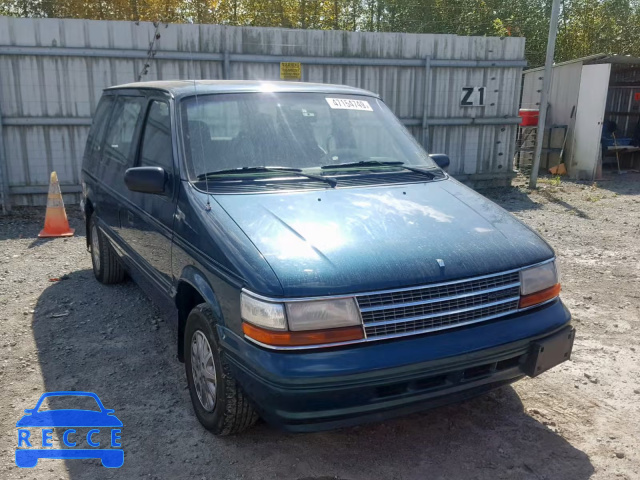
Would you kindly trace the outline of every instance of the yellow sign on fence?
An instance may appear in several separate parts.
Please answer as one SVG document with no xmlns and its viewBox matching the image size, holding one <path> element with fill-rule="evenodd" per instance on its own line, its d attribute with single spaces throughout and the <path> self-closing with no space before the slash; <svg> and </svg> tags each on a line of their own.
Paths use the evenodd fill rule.
<svg viewBox="0 0 640 480">
<path fill-rule="evenodd" d="M 302 76 L 302 67 L 301 63 L 297 62 L 280 62 L 280 78 L 283 80 L 300 80 Z"/>
</svg>

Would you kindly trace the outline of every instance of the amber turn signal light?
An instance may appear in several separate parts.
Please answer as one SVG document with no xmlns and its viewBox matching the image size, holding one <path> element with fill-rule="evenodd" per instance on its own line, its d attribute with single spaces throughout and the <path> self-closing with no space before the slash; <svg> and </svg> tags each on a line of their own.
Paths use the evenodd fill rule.
<svg viewBox="0 0 640 480">
<path fill-rule="evenodd" d="M 521 296 L 519 303 L 519 308 L 524 308 L 536 305 L 552 299 L 556 297 L 560 294 L 561 289 L 561 285 L 558 283 L 553 286 L 543 290 L 536 292 L 532 294 Z"/>
<path fill-rule="evenodd" d="M 363 331 L 361 326 L 353 327 L 346 327 L 322 330 L 300 331 L 275 331 L 261 328 L 243 321 L 243 331 L 246 336 L 250 338 L 266 345 L 279 347 L 294 346 L 304 346 L 328 344 L 360 340 L 364 338 Z"/>
</svg>

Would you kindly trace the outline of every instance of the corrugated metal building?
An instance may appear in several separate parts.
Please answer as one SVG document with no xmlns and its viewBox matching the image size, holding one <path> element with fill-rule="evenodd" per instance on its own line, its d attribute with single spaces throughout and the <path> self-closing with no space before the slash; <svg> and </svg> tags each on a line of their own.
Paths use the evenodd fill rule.
<svg viewBox="0 0 640 480">
<path fill-rule="evenodd" d="M 77 201 L 82 154 L 91 117 L 104 87 L 135 81 L 149 63 L 144 79 L 280 79 L 280 62 L 301 62 L 303 81 L 345 84 L 377 92 L 430 153 L 448 153 L 452 159 L 451 174 L 468 183 L 506 184 L 511 180 L 522 70 L 524 66 L 524 38 L 463 37 L 452 35 L 429 35 L 276 29 L 211 25 L 159 25 L 147 23 L 46 19 L 24 19 L 0 17 L 0 162 L 0 187 L 6 196 L 9 192 L 13 204 L 43 204 L 50 170 L 57 170 L 67 202 Z"/>
<path fill-rule="evenodd" d="M 624 143 L 640 134 L 640 59 L 628 56 L 598 54 L 557 64 L 553 66 L 547 118 L 547 126 L 565 125 L 568 129 L 562 160 L 572 178 L 589 180 L 598 179 L 602 161 L 601 137 L 604 123 L 613 121 L 617 124 L 616 137 Z M 533 109 L 539 108 L 544 68 L 525 70 L 522 95 L 522 108 Z M 559 163 L 560 143 L 562 139 L 558 137 L 553 151 L 544 154 L 541 163 L 542 169 Z M 612 162 L 616 162 L 615 149 L 624 154 L 634 153 L 634 148 L 612 145 L 605 150 L 604 162 L 613 155 Z"/>
</svg>

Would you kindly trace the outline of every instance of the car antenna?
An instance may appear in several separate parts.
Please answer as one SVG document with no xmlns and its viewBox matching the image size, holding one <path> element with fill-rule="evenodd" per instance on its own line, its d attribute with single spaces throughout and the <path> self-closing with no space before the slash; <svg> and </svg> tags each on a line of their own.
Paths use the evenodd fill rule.
<svg viewBox="0 0 640 480">
<path fill-rule="evenodd" d="M 206 175 L 207 169 L 205 163 L 205 155 L 202 135 L 200 131 L 198 135 L 200 145 L 203 170 L 205 174 L 205 179 L 206 199 L 205 211 L 211 211 L 209 188 L 208 190 L 208 175 Z M 196 105 L 196 111 L 199 111 L 199 105 L 197 89 L 197 83 L 195 77 L 195 68 L 193 52 L 192 45 L 189 41 L 189 51 L 193 74 L 193 83 L 194 93 Z M 189 19 L 189 23 L 194 24 L 193 19 Z M 199 37 L 199 29 L 198 31 L 198 39 Z"/>
</svg>

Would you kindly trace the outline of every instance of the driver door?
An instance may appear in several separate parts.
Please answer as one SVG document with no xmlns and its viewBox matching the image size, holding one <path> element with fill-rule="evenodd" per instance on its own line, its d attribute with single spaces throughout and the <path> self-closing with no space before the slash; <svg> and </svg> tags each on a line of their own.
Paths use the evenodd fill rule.
<svg viewBox="0 0 640 480">
<path fill-rule="evenodd" d="M 172 282 L 171 259 L 172 230 L 177 197 L 176 176 L 177 167 L 174 162 L 172 135 L 171 106 L 168 100 L 163 98 L 150 98 L 146 108 L 139 147 L 134 166 L 155 166 L 163 168 L 166 174 L 165 194 L 153 194 L 127 191 L 128 201 L 120 212 L 120 220 L 122 235 L 134 253 L 134 259 L 163 293 L 169 292 Z"/>
</svg>

